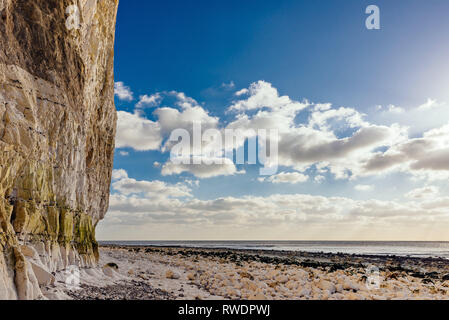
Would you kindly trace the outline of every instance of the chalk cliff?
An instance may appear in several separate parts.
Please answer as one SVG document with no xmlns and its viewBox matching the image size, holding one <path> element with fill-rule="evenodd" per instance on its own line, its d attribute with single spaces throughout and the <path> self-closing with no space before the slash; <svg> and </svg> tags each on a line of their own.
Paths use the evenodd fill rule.
<svg viewBox="0 0 449 320">
<path fill-rule="evenodd" d="M 40 287 L 55 281 L 51 273 L 73 265 L 84 267 L 95 265 L 99 256 L 95 237 L 95 227 L 104 216 L 107 210 L 113 158 L 116 115 L 113 99 L 113 68 L 115 23 L 118 0 L 0 0 L 0 299 L 38 299 L 43 297 Z"/>
</svg>

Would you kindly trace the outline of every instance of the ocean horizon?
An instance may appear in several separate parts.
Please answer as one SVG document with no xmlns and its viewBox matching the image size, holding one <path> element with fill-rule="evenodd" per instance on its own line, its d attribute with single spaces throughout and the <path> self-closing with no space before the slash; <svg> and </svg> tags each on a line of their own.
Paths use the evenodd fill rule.
<svg viewBox="0 0 449 320">
<path fill-rule="evenodd" d="M 431 257 L 449 259 L 449 241 L 98 241 L 102 245 L 146 246 L 151 247 L 171 247 L 192 248 L 215 249 L 259 250 L 264 250 L 309 252 L 340 253 L 362 255 L 385 255 L 404 256 L 424 258 Z"/>
</svg>

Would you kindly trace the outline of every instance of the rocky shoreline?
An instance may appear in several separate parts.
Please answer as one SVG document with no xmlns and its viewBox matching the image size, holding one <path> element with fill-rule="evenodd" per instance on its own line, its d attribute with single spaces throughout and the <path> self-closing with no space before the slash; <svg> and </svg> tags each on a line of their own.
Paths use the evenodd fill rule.
<svg viewBox="0 0 449 320">
<path fill-rule="evenodd" d="M 407 299 L 449 299 L 449 260 L 437 258 L 421 258 L 390 256 L 366 256 L 339 254 L 275 251 L 211 249 L 161 247 L 113 246 L 100 247 L 101 277 L 90 277 L 83 273 L 81 277 L 81 289 L 65 292 L 70 299 L 85 300 L 192 300 L 198 299 L 267 300 L 372 300 Z"/>
</svg>

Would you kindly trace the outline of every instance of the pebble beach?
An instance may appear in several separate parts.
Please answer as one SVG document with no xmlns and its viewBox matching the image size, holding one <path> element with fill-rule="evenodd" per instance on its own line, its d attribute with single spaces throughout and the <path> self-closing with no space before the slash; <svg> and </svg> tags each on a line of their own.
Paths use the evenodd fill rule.
<svg viewBox="0 0 449 320">
<path fill-rule="evenodd" d="M 79 287 L 75 288 L 67 288 L 62 275 L 58 275 L 55 285 L 44 289 L 48 298 L 84 300 L 380 300 L 449 299 L 449 261 L 442 258 L 419 258 L 388 256 L 363 256 L 339 254 L 275 251 L 184 248 L 106 246 L 100 248 L 100 268 L 81 270 Z"/>
</svg>

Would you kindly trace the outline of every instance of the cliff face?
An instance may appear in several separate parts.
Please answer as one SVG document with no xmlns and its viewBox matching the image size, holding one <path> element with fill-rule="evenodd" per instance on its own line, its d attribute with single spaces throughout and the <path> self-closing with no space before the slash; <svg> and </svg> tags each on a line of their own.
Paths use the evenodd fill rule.
<svg viewBox="0 0 449 320">
<path fill-rule="evenodd" d="M 0 299 L 34 299 L 43 297 L 39 285 L 51 280 L 51 272 L 64 269 L 70 265 L 85 267 L 95 265 L 98 257 L 97 244 L 95 240 L 95 226 L 104 216 L 107 209 L 113 157 L 116 115 L 113 99 L 113 53 L 115 22 L 118 0 L 0 0 Z M 77 3 L 80 20 L 79 28 L 73 24 L 73 12 L 66 13 L 67 7 Z"/>
</svg>

